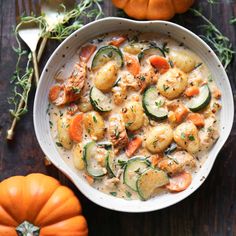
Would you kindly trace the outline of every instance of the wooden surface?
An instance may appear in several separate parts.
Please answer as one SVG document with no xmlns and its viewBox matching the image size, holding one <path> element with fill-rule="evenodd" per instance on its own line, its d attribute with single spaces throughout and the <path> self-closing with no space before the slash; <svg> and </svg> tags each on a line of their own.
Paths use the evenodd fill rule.
<svg viewBox="0 0 236 236">
<path fill-rule="evenodd" d="M 140 214 L 130 214 L 111 211 L 98 206 L 86 199 L 65 176 L 52 166 L 48 167 L 44 167 L 43 154 L 35 137 L 32 119 L 32 111 L 34 91 L 31 92 L 30 99 L 29 112 L 21 121 L 17 126 L 15 140 L 8 144 L 5 139 L 6 130 L 10 124 L 10 118 L 8 112 L 9 106 L 6 98 L 10 96 L 11 90 L 9 80 L 14 70 L 16 60 L 16 56 L 11 47 L 15 42 L 12 32 L 12 27 L 15 23 L 15 0 L 0 0 L 0 74 L 0 180 L 13 175 L 23 175 L 34 172 L 39 172 L 48 174 L 57 178 L 64 184 L 72 188 L 81 200 L 83 207 L 84 213 L 88 221 L 90 231 L 90 235 L 103 236 L 124 236 L 128 235 L 137 236 L 171 235 L 175 236 L 196 235 L 236 235 L 236 128 L 235 124 L 227 142 L 218 156 L 213 168 L 209 176 L 201 187 L 189 197 L 180 203 L 163 210 L 150 213 Z M 229 25 L 228 22 L 232 15 L 236 15 L 236 1 L 224 0 L 218 0 L 218 4 L 211 7 L 206 0 L 199 0 L 194 7 L 201 7 L 205 15 L 211 19 L 223 33 L 227 35 L 231 40 L 234 46 L 236 46 L 236 26 Z M 199 19 L 188 13 L 180 17 L 176 17 L 175 21 L 181 22 L 185 27 L 189 28 L 196 33 L 198 32 Z M 58 44 L 57 42 L 49 42 L 46 49 L 40 68 L 42 69 L 45 63 Z M 236 89 L 235 72 L 236 62 L 234 61 L 228 69 L 228 73 L 235 97 Z M 105 0 L 103 6 L 104 11 L 106 16 L 117 15 L 116 9 L 112 7 L 110 0 Z"/>
</svg>

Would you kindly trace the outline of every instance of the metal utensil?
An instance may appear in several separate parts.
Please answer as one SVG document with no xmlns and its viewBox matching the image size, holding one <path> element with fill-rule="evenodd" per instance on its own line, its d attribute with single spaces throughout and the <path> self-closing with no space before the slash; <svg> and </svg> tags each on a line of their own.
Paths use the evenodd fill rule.
<svg viewBox="0 0 236 236">
<path fill-rule="evenodd" d="M 44 15 L 45 15 L 45 19 L 48 25 L 46 29 L 47 32 L 51 32 L 57 24 L 62 22 L 65 14 L 64 8 L 62 5 L 62 4 L 67 8 L 65 9 L 70 10 L 74 8 L 76 1 L 74 0 L 42 0 L 41 3 L 41 10 Z M 46 45 L 48 38 L 45 36 L 40 44 L 40 46 L 38 52 L 38 58 L 41 57 Z"/>
<path fill-rule="evenodd" d="M 41 31 L 38 24 L 36 22 L 32 21 L 33 22 L 23 22 L 19 25 L 18 32 L 18 33 L 21 38 L 27 45 L 30 49 L 32 53 L 33 62 L 34 72 L 36 83 L 37 86 L 39 79 L 38 61 L 37 60 L 36 51 L 37 45 L 41 36 Z"/>
</svg>

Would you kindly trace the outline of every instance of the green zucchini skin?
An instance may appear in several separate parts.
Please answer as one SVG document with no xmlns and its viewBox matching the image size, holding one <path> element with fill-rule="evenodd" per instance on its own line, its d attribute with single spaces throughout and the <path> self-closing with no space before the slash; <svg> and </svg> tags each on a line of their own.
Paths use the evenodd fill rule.
<svg viewBox="0 0 236 236">
<path fill-rule="evenodd" d="M 139 176 L 139 174 L 143 172 L 146 168 L 150 165 L 144 157 L 134 157 L 128 160 L 124 170 L 123 178 L 123 182 L 129 187 L 133 190 L 136 191 L 137 191 L 137 189 L 136 182 Z M 133 178 L 130 178 L 129 174 L 132 174 L 133 176 Z M 138 173 L 139 171 L 140 173 Z"/>
<path fill-rule="evenodd" d="M 208 85 L 206 84 L 200 88 L 200 91 L 198 95 L 194 97 L 189 101 L 187 105 L 190 110 L 194 112 L 196 112 L 203 109 L 204 108 L 210 103 L 211 99 L 211 93 Z M 196 101 L 199 100 L 201 101 Z"/>
<path fill-rule="evenodd" d="M 110 177 L 114 177 L 116 176 L 115 171 L 115 156 L 110 153 L 112 152 L 109 152 L 109 154 L 106 159 L 106 166 L 108 173 Z"/>
<path fill-rule="evenodd" d="M 118 67 L 123 67 L 124 64 L 123 55 L 120 49 L 117 47 L 110 45 L 108 46 L 104 46 L 99 49 L 98 50 L 95 55 L 92 61 L 91 68 L 93 70 L 98 68 L 104 64 L 104 61 L 115 60 L 117 64 Z"/>
<path fill-rule="evenodd" d="M 162 56 L 166 57 L 165 53 L 160 47 L 156 46 L 151 46 L 151 47 L 144 49 L 138 54 L 138 59 L 140 63 L 143 59 L 145 55 L 148 55 L 148 52 L 149 54 L 151 50 L 157 50 L 155 51 L 160 52 L 156 54 L 158 55 L 160 53 Z M 153 55 L 155 55 L 154 53 Z"/>
<path fill-rule="evenodd" d="M 91 164 L 91 162 L 93 157 L 92 154 L 97 155 L 91 152 L 95 151 L 93 149 L 97 147 L 97 144 L 93 141 L 88 143 L 84 146 L 83 155 L 83 159 L 85 163 L 86 169 L 89 175 L 90 175 L 96 178 L 101 177 L 105 175 L 106 175 L 102 167 L 97 169 L 94 169 Z"/>
<path fill-rule="evenodd" d="M 144 201 L 149 199 L 153 193 L 153 191 L 159 187 L 161 187 L 169 183 L 169 179 L 167 175 L 164 171 L 160 170 L 151 167 L 147 169 L 139 176 L 136 183 L 137 189 L 137 191 L 142 201 L 143 199 Z"/>
<path fill-rule="evenodd" d="M 158 96 L 156 87 L 152 86 L 152 87 L 147 88 L 144 93 L 142 99 L 142 104 L 145 112 L 149 118 L 157 121 L 159 120 L 163 120 L 167 118 L 168 117 L 168 113 L 165 109 L 161 108 L 158 108 L 154 106 L 156 105 L 152 103 L 154 102 L 155 104 L 155 99 L 158 99 Z"/>
<path fill-rule="evenodd" d="M 95 87 L 92 87 L 90 91 L 89 98 L 90 98 L 90 102 L 93 107 L 96 111 L 103 112 L 108 112 L 112 110 L 112 107 L 110 103 L 109 102 L 109 98 L 99 90 Z"/>
</svg>

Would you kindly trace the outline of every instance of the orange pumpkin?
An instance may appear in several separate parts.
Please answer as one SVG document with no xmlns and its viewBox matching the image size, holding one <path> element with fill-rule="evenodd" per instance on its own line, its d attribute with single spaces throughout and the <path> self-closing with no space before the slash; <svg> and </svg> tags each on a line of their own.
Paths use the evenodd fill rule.
<svg viewBox="0 0 236 236">
<path fill-rule="evenodd" d="M 124 10 L 126 14 L 133 18 L 141 20 L 143 19 L 156 20 L 168 20 L 172 18 L 176 13 L 183 13 L 187 11 L 190 7 L 193 4 L 194 0 L 112 0 L 114 5 L 119 8 Z"/>
<path fill-rule="evenodd" d="M 62 185 L 54 178 L 41 174 L 31 174 L 27 176 L 16 176 L 8 178 L 0 183 L 0 236 L 24 236 L 28 235 L 35 236 L 84 236 L 88 235 L 88 230 L 85 218 L 81 215 L 82 211 L 80 203 L 72 191 L 68 188 Z"/>
</svg>

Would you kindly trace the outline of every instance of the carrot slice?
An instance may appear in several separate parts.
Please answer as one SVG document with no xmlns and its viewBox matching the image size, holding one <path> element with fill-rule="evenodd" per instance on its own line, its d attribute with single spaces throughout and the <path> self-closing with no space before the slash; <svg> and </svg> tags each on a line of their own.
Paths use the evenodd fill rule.
<svg viewBox="0 0 236 236">
<path fill-rule="evenodd" d="M 156 167 L 158 164 L 162 159 L 162 157 L 160 157 L 157 153 L 156 155 L 152 155 L 151 158 L 151 162 L 152 166 Z"/>
<path fill-rule="evenodd" d="M 190 113 L 189 115 L 188 113 L 187 120 L 193 121 L 192 122 L 198 127 L 203 127 L 205 124 L 203 115 L 202 115 L 198 113 Z"/>
<path fill-rule="evenodd" d="M 188 188 L 192 181 L 192 175 L 186 172 L 179 173 L 181 174 L 176 175 L 169 179 L 169 183 L 170 184 L 166 185 L 166 188 L 173 192 L 179 192 L 184 190 Z"/>
<path fill-rule="evenodd" d="M 161 74 L 165 73 L 166 72 L 170 69 L 170 66 L 167 60 L 164 58 L 160 56 L 152 56 L 149 60 L 152 66 L 156 68 L 159 72 Z"/>
<path fill-rule="evenodd" d="M 87 45 L 81 48 L 80 54 L 79 57 L 80 55 L 80 60 L 85 61 L 83 62 L 88 62 L 88 61 L 94 52 L 95 52 L 97 48 L 98 47 L 92 44 L 88 44 L 90 45 Z"/>
<path fill-rule="evenodd" d="M 195 86 L 190 86 L 192 87 L 187 88 L 185 92 L 185 94 L 186 96 L 191 97 L 199 94 L 199 88 Z"/>
<path fill-rule="evenodd" d="M 180 122 L 185 118 L 188 113 L 188 109 L 182 104 L 179 104 L 175 111 L 174 110 L 176 121 L 177 122 L 179 123 Z"/>
<path fill-rule="evenodd" d="M 60 85 L 55 85 L 51 87 L 49 93 L 49 100 L 52 102 L 54 102 L 58 97 L 62 88 L 61 87 Z"/>
<path fill-rule="evenodd" d="M 126 66 L 128 70 L 132 75 L 137 76 L 140 72 L 140 65 L 138 60 L 136 60 L 138 59 L 134 57 L 126 54 L 125 56 Z"/>
<path fill-rule="evenodd" d="M 94 178 L 91 176 L 87 174 L 84 174 L 84 177 L 91 186 L 94 182 Z"/>
<path fill-rule="evenodd" d="M 133 138 L 130 142 L 129 142 L 127 147 L 126 150 L 126 155 L 129 157 L 131 157 L 137 150 L 141 145 L 142 143 L 142 138 L 138 137 Z"/>
<path fill-rule="evenodd" d="M 79 113 L 79 114 L 72 118 L 70 124 L 69 130 L 69 134 L 71 139 L 76 142 L 80 142 L 82 141 L 83 129 L 82 125 L 83 117 L 83 113 Z"/>
<path fill-rule="evenodd" d="M 112 45 L 118 47 L 128 39 L 124 36 L 116 36 L 112 38 L 112 41 L 111 41 L 107 44 Z"/>
</svg>

